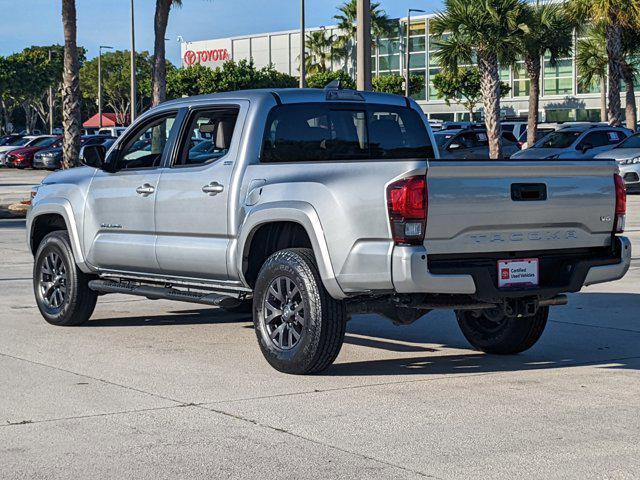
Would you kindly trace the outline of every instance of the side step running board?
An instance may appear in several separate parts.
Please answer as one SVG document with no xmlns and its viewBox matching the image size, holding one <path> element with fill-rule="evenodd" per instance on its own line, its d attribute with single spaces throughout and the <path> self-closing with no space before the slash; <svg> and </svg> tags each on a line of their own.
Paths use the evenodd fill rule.
<svg viewBox="0 0 640 480">
<path fill-rule="evenodd" d="M 241 302 L 238 298 L 233 296 L 215 293 L 201 292 L 193 292 L 175 289 L 175 288 L 128 283 L 105 280 L 93 280 L 89 282 L 89 287 L 96 292 L 107 293 L 119 293 L 140 296 L 155 300 L 158 299 L 163 299 L 203 304 L 222 307 L 231 307 L 236 306 Z"/>
</svg>

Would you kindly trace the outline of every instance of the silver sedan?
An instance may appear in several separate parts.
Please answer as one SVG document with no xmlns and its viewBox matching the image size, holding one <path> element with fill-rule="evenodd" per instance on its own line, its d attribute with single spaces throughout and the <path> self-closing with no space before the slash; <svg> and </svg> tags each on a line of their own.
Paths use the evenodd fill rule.
<svg viewBox="0 0 640 480">
<path fill-rule="evenodd" d="M 615 159 L 619 167 L 621 176 L 623 177 L 628 192 L 640 192 L 640 133 L 636 133 L 623 141 L 611 150 L 598 154 L 595 158 Z"/>
</svg>

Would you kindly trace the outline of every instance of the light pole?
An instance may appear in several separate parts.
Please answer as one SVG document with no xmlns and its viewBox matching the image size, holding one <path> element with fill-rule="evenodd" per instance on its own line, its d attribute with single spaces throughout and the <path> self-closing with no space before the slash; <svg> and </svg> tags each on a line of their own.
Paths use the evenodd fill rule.
<svg viewBox="0 0 640 480">
<path fill-rule="evenodd" d="M 301 0 L 300 27 L 300 79 L 299 88 L 305 88 L 306 84 L 306 62 L 305 29 L 305 0 Z"/>
<path fill-rule="evenodd" d="M 98 67 L 98 108 L 99 124 L 99 128 L 103 128 L 102 111 L 102 67 L 101 63 L 102 51 L 104 49 L 111 49 L 114 47 L 108 46 L 104 46 L 99 46 Z"/>
<path fill-rule="evenodd" d="M 130 66 L 131 74 L 130 85 L 131 107 L 131 123 L 134 121 L 137 115 L 136 110 L 137 109 L 136 102 L 137 97 L 136 72 L 136 63 L 135 40 L 134 8 L 134 0 L 130 0 L 131 35 L 131 49 Z"/>
<path fill-rule="evenodd" d="M 408 12 L 406 34 L 406 58 L 405 62 L 406 66 L 405 83 L 405 96 L 409 98 L 410 92 L 410 39 L 411 17 L 412 12 L 420 13 L 424 13 L 424 10 L 416 9 L 409 9 Z"/>
<path fill-rule="evenodd" d="M 371 4 L 370 0 L 357 0 L 357 33 L 356 37 L 357 47 L 356 63 L 357 87 L 358 90 L 371 90 Z"/>
</svg>

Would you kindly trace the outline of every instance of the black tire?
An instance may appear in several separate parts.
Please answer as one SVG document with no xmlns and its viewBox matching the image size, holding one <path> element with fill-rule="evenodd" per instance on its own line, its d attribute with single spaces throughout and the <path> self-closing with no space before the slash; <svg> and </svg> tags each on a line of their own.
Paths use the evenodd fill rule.
<svg viewBox="0 0 640 480">
<path fill-rule="evenodd" d="M 312 250 L 300 248 L 279 251 L 269 257 L 260 270 L 254 291 L 253 315 L 256 333 L 261 350 L 267 361 L 278 371 L 293 374 L 307 374 L 321 372 L 330 366 L 338 355 L 344 339 L 347 317 L 344 303 L 333 299 L 323 286 Z M 282 299 L 280 316 L 275 313 L 265 315 L 271 306 L 280 302 L 270 289 L 273 285 Z M 275 287 L 279 281 L 283 288 Z M 294 289 L 286 291 L 292 284 Z"/>
<path fill-rule="evenodd" d="M 528 317 L 511 318 L 507 317 L 496 317 L 483 313 L 478 316 L 469 311 L 457 311 L 456 314 L 458 322 L 463 334 L 472 346 L 487 353 L 504 355 L 515 354 L 525 351 L 533 346 L 540 338 L 545 328 L 549 312 L 549 307 L 540 307 L 535 315 Z"/>
<path fill-rule="evenodd" d="M 89 277 L 77 268 L 73 255 L 67 231 L 55 231 L 46 235 L 38 247 L 35 257 L 33 273 L 33 285 L 37 305 L 43 317 L 48 323 L 59 326 L 74 326 L 83 324 L 89 319 L 95 307 L 97 299 L 97 293 L 91 290 L 88 286 Z M 51 292 L 57 286 L 59 293 Z"/>
</svg>

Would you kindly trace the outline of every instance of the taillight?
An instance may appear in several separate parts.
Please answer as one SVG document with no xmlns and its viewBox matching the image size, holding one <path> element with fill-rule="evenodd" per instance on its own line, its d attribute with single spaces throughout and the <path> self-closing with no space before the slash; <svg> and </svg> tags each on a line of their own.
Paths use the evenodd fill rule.
<svg viewBox="0 0 640 480">
<path fill-rule="evenodd" d="M 614 178 L 616 197 L 615 210 L 614 233 L 623 233 L 625 227 L 626 213 L 626 190 L 624 181 L 619 174 L 615 174 Z"/>
<path fill-rule="evenodd" d="M 427 191 L 426 178 L 422 175 L 403 179 L 390 184 L 387 189 L 387 203 L 393 238 L 396 244 L 418 245 L 423 243 L 425 232 L 427 216 Z"/>
</svg>

